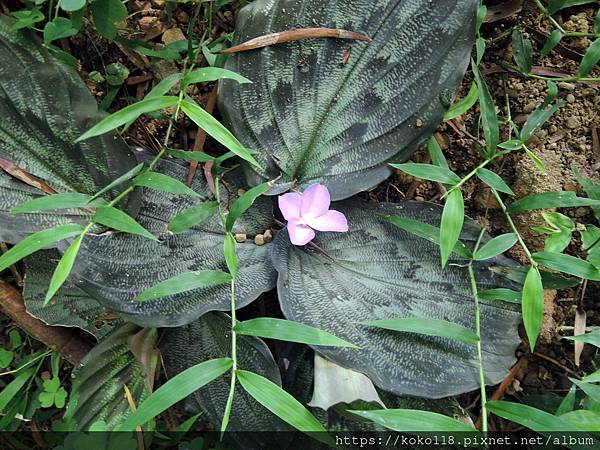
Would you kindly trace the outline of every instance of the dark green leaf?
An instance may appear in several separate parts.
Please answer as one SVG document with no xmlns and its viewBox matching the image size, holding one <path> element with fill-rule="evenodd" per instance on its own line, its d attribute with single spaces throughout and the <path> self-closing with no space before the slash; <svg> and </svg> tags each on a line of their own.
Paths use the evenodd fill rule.
<svg viewBox="0 0 600 450">
<path fill-rule="evenodd" d="M 422 179 L 439 182 L 444 184 L 453 185 L 457 184 L 461 179 L 453 172 L 446 168 L 435 165 L 428 164 L 408 163 L 403 164 L 390 164 L 391 166 L 408 174 Z"/>
<path fill-rule="evenodd" d="M 62 193 L 39 197 L 20 204 L 11 209 L 11 213 L 16 214 L 44 211 L 58 209 L 79 208 L 94 207 L 88 203 L 92 200 L 92 197 L 86 194 L 74 193 Z M 103 202 L 99 202 L 96 204 L 100 204 Z"/>
<path fill-rule="evenodd" d="M 129 180 L 133 178 L 140 173 L 143 168 L 145 164 L 141 163 L 136 166 L 122 175 L 118 177 L 103 188 L 95 194 L 92 198 L 92 200 L 98 198 L 107 192 Z"/>
<path fill-rule="evenodd" d="M 432 412 L 408 409 L 389 409 L 385 410 L 368 410 L 364 411 L 354 410 L 347 411 L 391 429 L 400 432 L 412 433 L 417 432 L 476 432 L 476 429 L 462 421 L 440 414 Z"/>
<path fill-rule="evenodd" d="M 249 320 L 238 323 L 233 330 L 240 334 L 300 343 L 321 346 L 356 347 L 355 345 L 324 331 L 301 323 L 281 319 L 264 317 Z"/>
<path fill-rule="evenodd" d="M 477 169 L 477 177 L 489 186 L 497 191 L 505 193 L 510 195 L 514 195 L 514 193 L 501 177 L 489 170 L 484 168 L 479 168 L 481 169 Z"/>
<path fill-rule="evenodd" d="M 226 228 L 229 233 L 232 230 L 235 223 L 239 217 L 253 205 L 256 199 L 268 191 L 272 186 L 268 183 L 264 183 L 245 192 L 237 199 L 233 203 L 227 215 L 226 222 Z"/>
<path fill-rule="evenodd" d="M 56 40 L 72 36 L 77 34 L 78 30 L 73 27 L 71 20 L 63 17 L 56 17 L 53 21 L 46 23 L 43 34 L 44 42 L 48 44 L 55 40 Z"/>
<path fill-rule="evenodd" d="M 236 242 L 233 234 L 228 232 L 225 236 L 224 241 L 223 251 L 226 264 L 229 272 L 233 277 L 237 277 L 238 265 L 238 260 L 236 250 Z"/>
<path fill-rule="evenodd" d="M 486 48 L 487 44 L 485 39 L 481 37 L 478 37 L 475 42 L 476 48 L 476 62 L 479 66 L 485 53 Z"/>
<path fill-rule="evenodd" d="M 600 34 L 600 9 L 599 9 L 596 15 L 594 23 L 594 31 L 596 34 Z"/>
<path fill-rule="evenodd" d="M 268 379 L 260 375 L 248 371 L 238 370 L 237 373 L 239 381 L 243 388 L 266 408 L 283 420 L 302 432 L 306 433 L 318 440 L 331 445 L 335 445 L 332 439 L 326 432 L 321 423 L 299 402 L 295 398 L 280 387 Z"/>
<path fill-rule="evenodd" d="M 447 121 L 459 117 L 465 113 L 472 108 L 478 99 L 478 89 L 476 83 L 472 83 L 470 89 L 468 93 L 464 98 L 457 102 L 453 104 L 444 116 L 444 120 Z"/>
<path fill-rule="evenodd" d="M 433 135 L 428 141 L 428 152 L 431 158 L 433 164 L 439 167 L 448 169 L 448 164 L 446 159 L 441 149 L 439 144 Z"/>
<path fill-rule="evenodd" d="M 540 53 L 540 57 L 544 58 L 559 44 L 563 36 L 562 32 L 556 28 L 550 35 L 546 41 Z"/>
<path fill-rule="evenodd" d="M 211 115 L 198 105 L 189 101 L 183 100 L 181 106 L 182 111 L 199 127 L 205 131 L 209 135 L 244 160 L 249 162 L 259 168 L 259 164 L 249 151 L 238 141 L 232 133 L 228 130 Z"/>
<path fill-rule="evenodd" d="M 108 206 L 102 206 L 97 208 L 93 218 L 93 221 L 97 223 L 116 230 L 138 235 L 143 236 L 148 239 L 156 241 L 158 240 L 155 236 L 137 222 L 130 216 L 124 212 L 116 208 Z"/>
<path fill-rule="evenodd" d="M 142 293 L 135 297 L 134 301 L 146 301 L 168 296 L 197 289 L 229 283 L 232 279 L 230 274 L 220 271 L 204 270 L 206 271 L 190 272 L 181 274 L 159 283 L 146 290 Z"/>
<path fill-rule="evenodd" d="M 584 77 L 597 65 L 600 60 L 600 38 L 597 38 L 590 46 L 587 50 L 580 64 L 578 73 L 579 77 Z"/>
<path fill-rule="evenodd" d="M 518 150 L 523 147 L 523 143 L 520 139 L 516 139 L 514 140 L 510 140 L 501 143 L 497 146 L 503 149 L 514 151 L 514 150 Z"/>
<path fill-rule="evenodd" d="M 531 72 L 533 61 L 532 53 L 533 53 L 532 45 L 530 40 L 525 38 L 520 30 L 513 30 L 512 37 L 512 45 L 513 57 L 518 67 L 522 72 L 527 74 Z"/>
<path fill-rule="evenodd" d="M 186 75 L 183 81 L 184 86 L 197 83 L 208 82 L 226 79 L 234 80 L 242 84 L 247 83 L 251 83 L 252 81 L 236 73 L 229 70 L 216 67 L 201 67 L 203 68 L 196 69 Z"/>
<path fill-rule="evenodd" d="M 319 250 L 292 246 L 285 230 L 279 232 L 273 241 L 272 258 L 278 273 L 278 297 L 284 316 L 288 319 L 318 328 L 355 344 L 360 348 L 318 347 L 319 353 L 339 365 L 365 374 L 380 388 L 394 393 L 439 398 L 478 388 L 477 352 L 474 347 L 455 340 L 412 333 L 401 333 L 359 325 L 362 321 L 388 319 L 392 317 L 426 317 L 443 320 L 474 329 L 473 301 L 468 273 L 464 259 L 453 259 L 443 271 L 440 265 L 439 246 L 402 230 L 381 217 L 395 216 L 429 224 L 439 224 L 441 207 L 429 203 L 371 204 L 355 199 L 335 204 L 335 208 L 345 214 L 351 226 L 347 233 L 318 233 L 314 241 Z M 514 350 L 520 340 L 516 331 L 521 319 L 516 306 L 505 302 L 481 301 L 483 359 L 489 384 L 501 381 L 514 362 Z M 501 287 L 517 289 L 489 267 L 515 265 L 510 260 L 500 257 L 487 263 L 473 262 L 479 290 Z M 471 220 L 466 220 L 461 239 L 470 246 L 477 240 L 481 228 Z"/>
<path fill-rule="evenodd" d="M 583 188 L 590 199 L 600 200 L 600 182 L 590 179 L 584 178 L 578 170 L 574 170 L 579 183 Z M 598 206 L 592 207 L 595 216 L 598 221 L 600 221 L 600 205 Z"/>
<path fill-rule="evenodd" d="M 587 343 L 595 346 L 600 348 L 600 330 L 596 329 L 594 331 L 580 335 L 576 336 L 564 336 L 565 339 L 581 342 Z"/>
<path fill-rule="evenodd" d="M 362 324 L 394 331 L 413 333 L 417 333 L 431 336 L 435 336 L 453 339 L 469 344 L 475 344 L 480 341 L 477 335 L 473 330 L 466 327 L 448 321 L 429 318 L 413 317 L 406 317 L 408 318 L 387 319 L 372 321 L 363 321 Z"/>
<path fill-rule="evenodd" d="M 488 154 L 494 154 L 500 141 L 499 136 L 499 122 L 496 112 L 495 105 L 485 81 L 476 65 L 473 62 L 471 65 L 478 88 L 479 96 L 479 102 L 481 113 L 481 118 Z"/>
<path fill-rule="evenodd" d="M 184 195 L 198 196 L 200 195 L 180 181 L 169 176 L 155 172 L 145 172 L 135 178 L 134 183 L 135 186 L 140 186 L 155 189 L 160 191 Z"/>
<path fill-rule="evenodd" d="M 496 257 L 496 256 L 500 255 L 514 246 L 518 240 L 517 235 L 513 233 L 507 233 L 494 238 L 478 249 L 473 255 L 473 259 L 478 260 L 484 260 Z"/>
<path fill-rule="evenodd" d="M 540 332 L 543 319 L 544 307 L 544 295 L 541 277 L 539 270 L 535 267 L 531 267 L 524 282 L 522 297 L 522 310 L 523 320 L 529 342 L 530 348 L 533 350 Z"/>
<path fill-rule="evenodd" d="M 0 272 L 27 256 L 37 251 L 47 247 L 56 242 L 65 239 L 81 234 L 84 229 L 82 225 L 70 224 L 38 232 L 31 235 L 21 241 L 1 256 L 0 257 Z"/>
<path fill-rule="evenodd" d="M 125 19 L 128 13 L 124 3 L 120 0 L 94 0 L 90 2 L 93 21 L 99 34 L 108 39 L 114 39 L 117 35 L 117 29 L 115 24 Z"/>
<path fill-rule="evenodd" d="M 581 283 L 581 279 L 564 275 L 559 273 L 540 270 L 540 272 L 544 289 L 564 289 L 572 287 L 578 287 Z M 528 267 L 514 267 L 508 268 L 495 266 L 497 267 L 491 267 L 491 270 L 502 275 L 508 279 L 517 283 L 523 285 L 529 269 Z"/>
<path fill-rule="evenodd" d="M 187 161 L 194 161 L 203 162 L 214 161 L 215 158 L 203 152 L 199 152 L 189 151 L 171 149 L 168 150 L 168 154 L 176 158 L 181 159 Z"/>
<path fill-rule="evenodd" d="M 81 242 L 85 235 L 83 232 L 81 235 L 74 239 L 62 256 L 58 263 L 50 281 L 49 287 L 45 297 L 44 304 L 45 305 L 49 302 L 64 283 L 69 275 L 71 271 L 80 248 Z"/>
<path fill-rule="evenodd" d="M 0 392 L 0 411 L 4 412 L 6 407 L 10 402 L 21 390 L 27 381 L 33 376 L 35 372 L 34 368 L 29 368 L 24 370 L 17 374 L 13 380 L 5 386 Z"/>
<path fill-rule="evenodd" d="M 489 289 L 478 293 L 479 299 L 496 300 L 501 300 L 506 301 L 512 303 L 520 304 L 522 293 L 510 289 L 502 288 L 497 288 L 495 289 Z"/>
<path fill-rule="evenodd" d="M 508 208 L 509 214 L 518 214 L 527 211 L 537 209 L 573 207 L 586 206 L 595 206 L 600 207 L 600 200 L 595 200 L 586 198 L 578 197 L 575 192 L 566 191 L 560 192 L 546 192 L 538 194 L 534 194 L 527 196 L 512 203 Z"/>
<path fill-rule="evenodd" d="M 573 431 L 574 427 L 567 421 L 559 417 L 527 405 L 505 401 L 500 401 L 490 400 L 486 405 L 489 411 L 496 415 L 526 427 L 534 431 L 541 432 L 550 432 Z"/>
<path fill-rule="evenodd" d="M 523 142 L 527 142 L 533 135 L 540 128 L 564 105 L 564 101 L 559 101 L 549 108 L 544 104 L 543 104 L 532 112 L 521 130 L 519 138 Z"/>
<path fill-rule="evenodd" d="M 174 96 L 161 96 L 142 100 L 126 107 L 108 116 L 77 138 L 75 142 L 79 142 L 95 136 L 101 135 L 107 132 L 115 129 L 129 122 L 134 120 L 138 117 L 143 114 L 160 110 L 174 105 L 178 102 L 178 98 Z M 94 4 L 100 0 L 95 0 Z"/>
<path fill-rule="evenodd" d="M 560 272 L 595 281 L 600 281 L 600 270 L 588 262 L 570 255 L 544 252 L 539 252 L 532 255 L 534 260 L 538 263 L 546 267 Z"/>
<path fill-rule="evenodd" d="M 351 54 L 346 64 L 339 63 L 349 43 L 338 39 L 303 40 L 272 46 L 256 51 L 235 53 L 228 58 L 225 67 L 250 79 L 254 83 L 239 85 L 236 81 L 222 80 L 219 97 L 220 109 L 232 131 L 246 147 L 257 150 L 255 156 L 262 168 L 248 167 L 249 184 L 254 186 L 282 175 L 271 194 L 286 192 L 292 182 L 300 192 L 315 183 L 326 184 L 334 201 L 368 190 L 387 178 L 392 172 L 388 162 L 405 162 L 415 149 L 431 135 L 449 107 L 468 63 L 473 41 L 478 2 L 474 0 L 458 0 L 451 3 L 422 0 L 412 3 L 386 0 L 375 2 L 333 0 L 324 8 L 321 0 L 275 0 L 267 6 L 265 1 L 251 3 L 240 12 L 235 31 L 235 42 L 243 42 L 252 38 L 293 28 L 319 27 L 348 28 L 367 35 L 372 42 L 353 41 Z M 411 44 L 407 45 L 407 30 L 411 30 Z"/>
<path fill-rule="evenodd" d="M 168 226 L 169 230 L 174 233 L 180 233 L 196 225 L 201 223 L 215 215 L 218 209 L 219 204 L 215 201 L 209 201 L 191 207 L 181 212 L 171 220 Z"/>
<path fill-rule="evenodd" d="M 80 10 L 81 9 L 85 6 L 87 0 L 59 0 L 59 5 L 61 9 L 67 12 L 71 12 Z"/>
<path fill-rule="evenodd" d="M 410 219 L 394 216 L 387 216 L 383 218 L 399 228 L 416 235 L 438 245 L 439 243 L 440 229 L 430 224 Z M 471 251 L 459 240 L 454 247 L 453 252 L 466 259 L 471 259 L 472 255 Z"/>
<path fill-rule="evenodd" d="M 464 217 L 464 200 L 460 189 L 455 189 L 449 193 L 446 201 L 441 219 L 440 230 L 440 241 L 441 261 L 442 267 L 445 267 L 451 254 L 457 243 L 463 227 Z"/>
</svg>

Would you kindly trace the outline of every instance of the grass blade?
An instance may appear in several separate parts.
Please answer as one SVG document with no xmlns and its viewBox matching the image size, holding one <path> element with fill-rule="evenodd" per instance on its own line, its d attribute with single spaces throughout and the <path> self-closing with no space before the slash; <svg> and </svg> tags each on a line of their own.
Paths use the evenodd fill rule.
<svg viewBox="0 0 600 450">
<path fill-rule="evenodd" d="M 541 277 L 539 270 L 535 267 L 531 267 L 528 272 L 523 288 L 522 299 L 522 313 L 525 329 L 528 337 L 531 350 L 533 351 L 540 332 L 543 319 L 544 307 L 544 295 Z"/>
<path fill-rule="evenodd" d="M 92 199 L 92 197 L 86 194 L 72 192 L 68 193 L 61 193 L 43 196 L 24 202 L 12 208 L 11 213 L 15 214 L 24 213 L 28 213 L 59 209 L 65 209 L 91 207 L 89 203 Z"/>
<path fill-rule="evenodd" d="M 415 177 L 426 180 L 442 183 L 448 185 L 454 185 L 460 182 L 461 179 L 455 174 L 447 168 L 429 164 L 413 163 L 406 163 L 402 164 L 389 164 L 393 167 Z"/>
<path fill-rule="evenodd" d="M 453 104 L 450 108 L 446 113 L 444 117 L 444 121 L 451 120 L 458 117 L 462 115 L 472 108 L 477 101 L 479 96 L 477 84 L 473 82 L 466 97 L 459 101 Z"/>
<path fill-rule="evenodd" d="M 406 318 L 400 318 L 384 320 L 365 321 L 360 323 L 365 325 L 394 331 L 414 333 L 446 338 L 457 340 L 469 344 L 476 344 L 479 340 L 477 334 L 469 328 L 448 321 L 423 317 L 408 317 Z"/>
<path fill-rule="evenodd" d="M 600 60 L 600 38 L 597 38 L 589 47 L 586 52 L 581 62 L 578 73 L 579 77 L 585 77 L 596 65 Z"/>
<path fill-rule="evenodd" d="M 516 233 L 507 233 L 494 238 L 477 250 L 473 256 L 473 259 L 480 261 L 493 258 L 503 253 L 514 246 L 518 240 Z"/>
<path fill-rule="evenodd" d="M 477 432 L 477 430 L 463 422 L 441 414 L 427 411 L 407 409 L 387 409 L 385 410 L 347 410 L 351 413 L 372 421 L 389 429 L 404 433 L 427 432 Z"/>
<path fill-rule="evenodd" d="M 64 283 L 68 277 L 71 271 L 80 248 L 82 240 L 85 236 L 85 232 L 76 237 L 64 253 L 59 262 L 52 276 L 47 293 L 46 294 L 44 302 L 44 307 L 49 302 Z"/>
<path fill-rule="evenodd" d="M 91 199 L 92 200 L 98 198 L 105 193 L 125 182 L 129 180 L 134 178 L 135 176 L 139 174 L 144 167 L 144 163 L 141 163 L 136 166 L 124 174 L 120 176 L 114 180 L 95 194 Z"/>
<path fill-rule="evenodd" d="M 514 193 L 509 186 L 505 183 L 503 179 L 495 173 L 489 170 L 484 168 L 479 168 L 476 173 L 478 178 L 486 184 L 497 191 L 505 193 L 514 196 Z"/>
<path fill-rule="evenodd" d="M 502 288 L 497 288 L 493 289 L 490 289 L 479 292 L 479 298 L 485 300 L 502 300 L 511 303 L 520 304 L 522 295 L 521 293 L 510 289 Z"/>
<path fill-rule="evenodd" d="M 238 334 L 254 336 L 281 340 L 291 342 L 295 342 L 312 345 L 359 348 L 356 345 L 337 337 L 332 334 L 314 327 L 297 322 L 282 319 L 263 317 L 240 322 L 233 328 Z"/>
<path fill-rule="evenodd" d="M 172 219 L 168 226 L 168 230 L 174 233 L 179 233 L 184 231 L 212 217 L 218 211 L 218 203 L 215 201 L 210 201 L 208 202 L 204 202 L 186 209 Z"/>
<path fill-rule="evenodd" d="M 209 287 L 224 284 L 230 282 L 232 278 L 230 274 L 216 270 L 207 270 L 203 271 L 197 271 L 180 274 L 159 283 L 151 287 L 135 297 L 134 301 L 143 301 L 152 300 L 196 289 Z"/>
<path fill-rule="evenodd" d="M 532 255 L 533 259 L 539 264 L 543 265 L 544 267 L 568 274 L 576 276 L 580 278 L 596 281 L 600 281 L 600 270 L 587 261 L 581 259 L 570 255 L 545 252 L 539 252 Z"/>
<path fill-rule="evenodd" d="M 499 134 L 499 123 L 494 102 L 485 81 L 481 75 L 477 66 L 477 65 L 472 62 L 471 66 L 478 88 L 482 125 L 488 153 L 490 155 L 494 154 L 500 141 Z"/>
<path fill-rule="evenodd" d="M 228 79 L 236 81 L 241 84 L 253 83 L 252 81 L 235 72 L 226 69 L 215 67 L 202 67 L 191 72 L 185 77 L 183 82 L 184 86 L 189 86 L 187 85 L 203 82 L 209 82 L 224 79 Z"/>
<path fill-rule="evenodd" d="M 199 194 L 180 181 L 167 175 L 155 172 L 146 172 L 135 178 L 134 185 L 137 186 L 151 188 L 159 191 L 178 194 L 182 195 L 199 196 Z"/>
<path fill-rule="evenodd" d="M 487 409 L 495 415 L 519 424 L 537 432 L 546 432 L 573 431 L 575 428 L 563 419 L 546 412 L 527 405 L 504 401 L 495 401 L 493 400 L 486 403 Z"/>
<path fill-rule="evenodd" d="M 236 220 L 250 208 L 258 197 L 268 191 L 272 186 L 268 183 L 263 183 L 249 190 L 240 196 L 232 205 L 227 215 L 226 222 L 226 227 L 227 231 L 231 231 Z"/>
<path fill-rule="evenodd" d="M 590 198 L 577 197 L 576 193 L 569 191 L 563 191 L 559 192 L 548 192 L 530 195 L 516 201 L 511 204 L 507 209 L 509 214 L 516 214 L 527 211 L 536 209 L 592 206 L 600 207 L 600 200 L 588 199 Z"/>
<path fill-rule="evenodd" d="M 440 239 L 441 262 L 443 268 L 447 263 L 450 255 L 458 242 L 463 227 L 464 219 L 464 200 L 460 189 L 455 189 L 449 193 L 446 203 L 443 210 L 440 229 Z"/>
<path fill-rule="evenodd" d="M 158 239 L 126 213 L 116 208 L 107 206 L 97 207 L 93 220 L 94 222 L 116 230 L 122 231 L 127 233 L 139 235 L 158 242 Z"/>
</svg>

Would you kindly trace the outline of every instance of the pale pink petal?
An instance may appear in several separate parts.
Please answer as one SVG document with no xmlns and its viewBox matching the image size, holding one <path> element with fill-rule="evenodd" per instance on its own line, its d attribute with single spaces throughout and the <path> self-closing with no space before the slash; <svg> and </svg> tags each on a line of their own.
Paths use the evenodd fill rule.
<svg viewBox="0 0 600 450">
<path fill-rule="evenodd" d="M 295 245 L 300 246 L 304 245 L 311 241 L 315 236 L 314 230 L 307 226 L 303 224 L 299 224 L 294 221 L 290 221 L 287 226 L 288 232 L 290 239 L 291 243 Z"/>
<path fill-rule="evenodd" d="M 278 197 L 278 201 L 279 207 L 285 219 L 289 221 L 292 220 L 296 220 L 300 218 L 300 212 L 302 201 L 302 196 L 297 193 L 287 193 Z"/>
<path fill-rule="evenodd" d="M 318 184 L 313 184 L 302 193 L 301 215 L 304 217 L 316 217 L 327 212 L 330 205 L 330 195 L 328 190 L 325 186 Z"/>
<path fill-rule="evenodd" d="M 323 214 L 317 217 L 305 217 L 306 222 L 308 225 L 316 230 L 321 231 L 348 232 L 348 225 L 347 220 L 344 214 L 338 211 L 330 210 Z"/>
</svg>

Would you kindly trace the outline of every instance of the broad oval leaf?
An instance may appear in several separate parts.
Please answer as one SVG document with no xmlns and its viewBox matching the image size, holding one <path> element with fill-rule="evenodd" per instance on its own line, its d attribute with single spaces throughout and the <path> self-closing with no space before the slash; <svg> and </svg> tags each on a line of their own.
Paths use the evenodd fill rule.
<svg viewBox="0 0 600 450">
<path fill-rule="evenodd" d="M 356 347 L 355 345 L 322 330 L 300 323 L 281 319 L 262 317 L 238 323 L 233 329 L 240 334 L 300 343 L 325 346 L 352 347 Z"/>
<path fill-rule="evenodd" d="M 420 432 L 478 432 L 478 430 L 464 422 L 438 413 L 427 411 L 408 409 L 388 409 L 386 410 L 368 410 L 364 411 L 356 410 L 349 410 L 349 412 L 356 415 L 372 421 L 392 430 L 409 433 Z"/>
<path fill-rule="evenodd" d="M 476 350 L 473 346 L 445 338 L 395 332 L 361 325 L 360 321 L 415 316 L 444 320 L 474 329 L 473 303 L 467 269 L 451 263 L 442 271 L 439 262 L 439 248 L 428 241 L 398 229 L 379 216 L 388 215 L 434 223 L 439 223 L 441 212 L 438 206 L 426 203 L 386 204 L 373 205 L 357 201 L 349 201 L 334 206 L 348 217 L 350 229 L 347 233 L 318 233 L 314 242 L 321 250 L 292 246 L 286 232 L 280 232 L 274 241 L 272 257 L 278 273 L 278 291 L 280 303 L 286 318 L 322 329 L 357 345 L 359 349 L 319 347 L 318 352 L 340 365 L 366 374 L 377 386 L 395 393 L 439 398 L 475 389 L 479 386 Z M 519 341 L 517 330 L 520 317 L 514 305 L 492 300 L 482 302 L 482 341 L 486 374 L 491 384 L 502 380 L 514 361 L 514 350 Z M 505 258 L 499 257 L 494 260 L 473 263 L 480 289 L 514 286 L 490 270 L 493 266 L 510 266 L 515 264 Z M 466 220 L 462 238 L 473 243 L 477 238 L 480 229 L 474 222 Z M 463 258 L 451 262 L 467 262 Z"/>
<path fill-rule="evenodd" d="M 72 386 L 65 419 L 72 422 L 74 430 L 87 430 L 96 422 L 100 420 L 106 421 L 106 430 L 113 430 L 131 415 L 131 409 L 125 395 L 125 385 L 129 390 L 136 405 L 140 405 L 152 390 L 152 383 L 158 359 L 154 350 L 156 331 L 141 330 L 133 324 L 126 324 L 111 334 L 89 352 L 75 368 L 72 375 Z M 133 354 L 136 333 L 142 347 L 146 349 L 146 354 Z M 148 361 L 148 365 L 142 365 L 143 361 Z"/>
<path fill-rule="evenodd" d="M 266 34 L 284 31 L 291 28 L 324 27 L 350 30 L 369 36 L 370 42 L 324 39 L 302 40 L 235 54 L 228 59 L 225 67 L 252 80 L 252 84 L 241 85 L 228 79 L 221 82 L 220 108 L 234 133 L 246 147 L 257 150 L 256 157 L 262 169 L 248 166 L 249 181 L 253 186 L 283 175 L 272 195 L 285 191 L 294 183 L 301 190 L 316 182 L 326 185 L 335 201 L 371 188 L 389 176 L 391 172 L 387 162 L 402 162 L 433 132 L 451 103 L 467 65 L 475 34 L 475 16 L 479 2 L 472 0 L 394 2 L 390 0 L 367 2 L 360 0 L 258 0 L 240 10 L 236 27 L 236 41 L 241 42 Z"/>
<path fill-rule="evenodd" d="M 483 260 L 495 257 L 505 252 L 511 248 L 517 243 L 518 239 L 517 235 L 514 233 L 507 233 L 494 238 L 485 244 L 476 251 L 472 257 L 476 260 Z"/>
<path fill-rule="evenodd" d="M 95 100 L 75 70 L 57 61 L 29 30 L 14 30 L 12 20 L 3 15 L 0 19 L 0 59 L 3 63 L 0 72 L 0 160 L 8 161 L 16 167 L 44 182 L 57 192 L 76 192 L 93 195 L 120 175 L 127 172 L 137 164 L 132 152 L 121 138 L 110 134 L 79 143 L 74 143 L 77 137 L 102 117 Z M 8 213 L 9 209 L 19 203 L 40 196 L 42 192 L 10 177 L 0 170 L 0 240 L 14 243 L 34 231 L 74 221 L 84 223 L 91 214 L 83 211 L 66 211 L 15 217 Z M 130 212 L 135 212 L 136 206 L 133 196 L 125 208 Z M 114 189 L 106 195 L 117 195 Z"/>
<path fill-rule="evenodd" d="M 223 252 L 224 230 L 217 215 L 194 226 L 185 232 L 174 235 L 167 231 L 168 223 L 181 212 L 192 206 L 198 201 L 214 201 L 214 197 L 203 177 L 195 177 L 192 189 L 200 194 L 199 198 L 188 196 L 178 196 L 153 190 L 144 190 L 143 206 L 136 218 L 139 224 L 160 238 L 160 242 L 124 233 L 105 233 L 101 235 L 88 235 L 81 246 L 77 263 L 70 276 L 82 289 L 108 309 L 116 312 L 126 320 L 148 327 L 174 327 L 189 323 L 209 311 L 220 310 L 230 310 L 230 285 L 223 285 L 200 289 L 145 302 L 133 302 L 135 296 L 158 283 L 187 272 L 209 270 L 227 270 Z M 237 304 L 240 309 L 253 301 L 262 293 L 271 289 L 275 283 L 275 273 L 268 256 L 271 244 L 257 246 L 250 240 L 235 245 L 239 261 L 239 270 L 236 282 Z M 246 234 L 251 237 L 272 227 L 272 206 L 270 200 L 259 198 L 255 203 L 236 223 L 233 232 Z M 187 166 L 164 160 L 158 166 L 158 171 L 182 181 L 186 178 L 188 170 Z M 225 179 L 233 193 L 239 188 L 240 172 L 230 172 Z M 228 193 L 224 187 L 221 198 L 227 203 Z"/>
</svg>

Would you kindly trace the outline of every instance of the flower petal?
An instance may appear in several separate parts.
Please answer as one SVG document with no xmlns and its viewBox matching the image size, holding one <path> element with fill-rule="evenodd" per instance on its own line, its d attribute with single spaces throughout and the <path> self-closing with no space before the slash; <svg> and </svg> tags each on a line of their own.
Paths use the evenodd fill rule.
<svg viewBox="0 0 600 450">
<path fill-rule="evenodd" d="M 284 217 L 287 221 L 300 219 L 300 212 L 302 201 L 302 196 L 297 193 L 287 193 L 278 197 L 278 204 L 281 211 Z"/>
<path fill-rule="evenodd" d="M 314 230 L 308 226 L 303 224 L 299 224 L 294 221 L 289 221 L 287 227 L 290 240 L 293 245 L 301 246 L 306 244 L 312 240 L 315 236 Z"/>
<path fill-rule="evenodd" d="M 313 184 L 302 193 L 301 215 L 304 217 L 317 217 L 327 212 L 331 203 L 329 191 L 326 187 L 320 184 Z"/>
<path fill-rule="evenodd" d="M 306 222 L 308 225 L 316 230 L 321 231 L 348 232 L 348 225 L 347 220 L 344 214 L 335 210 L 330 210 L 323 214 L 317 217 L 306 217 Z"/>
</svg>

